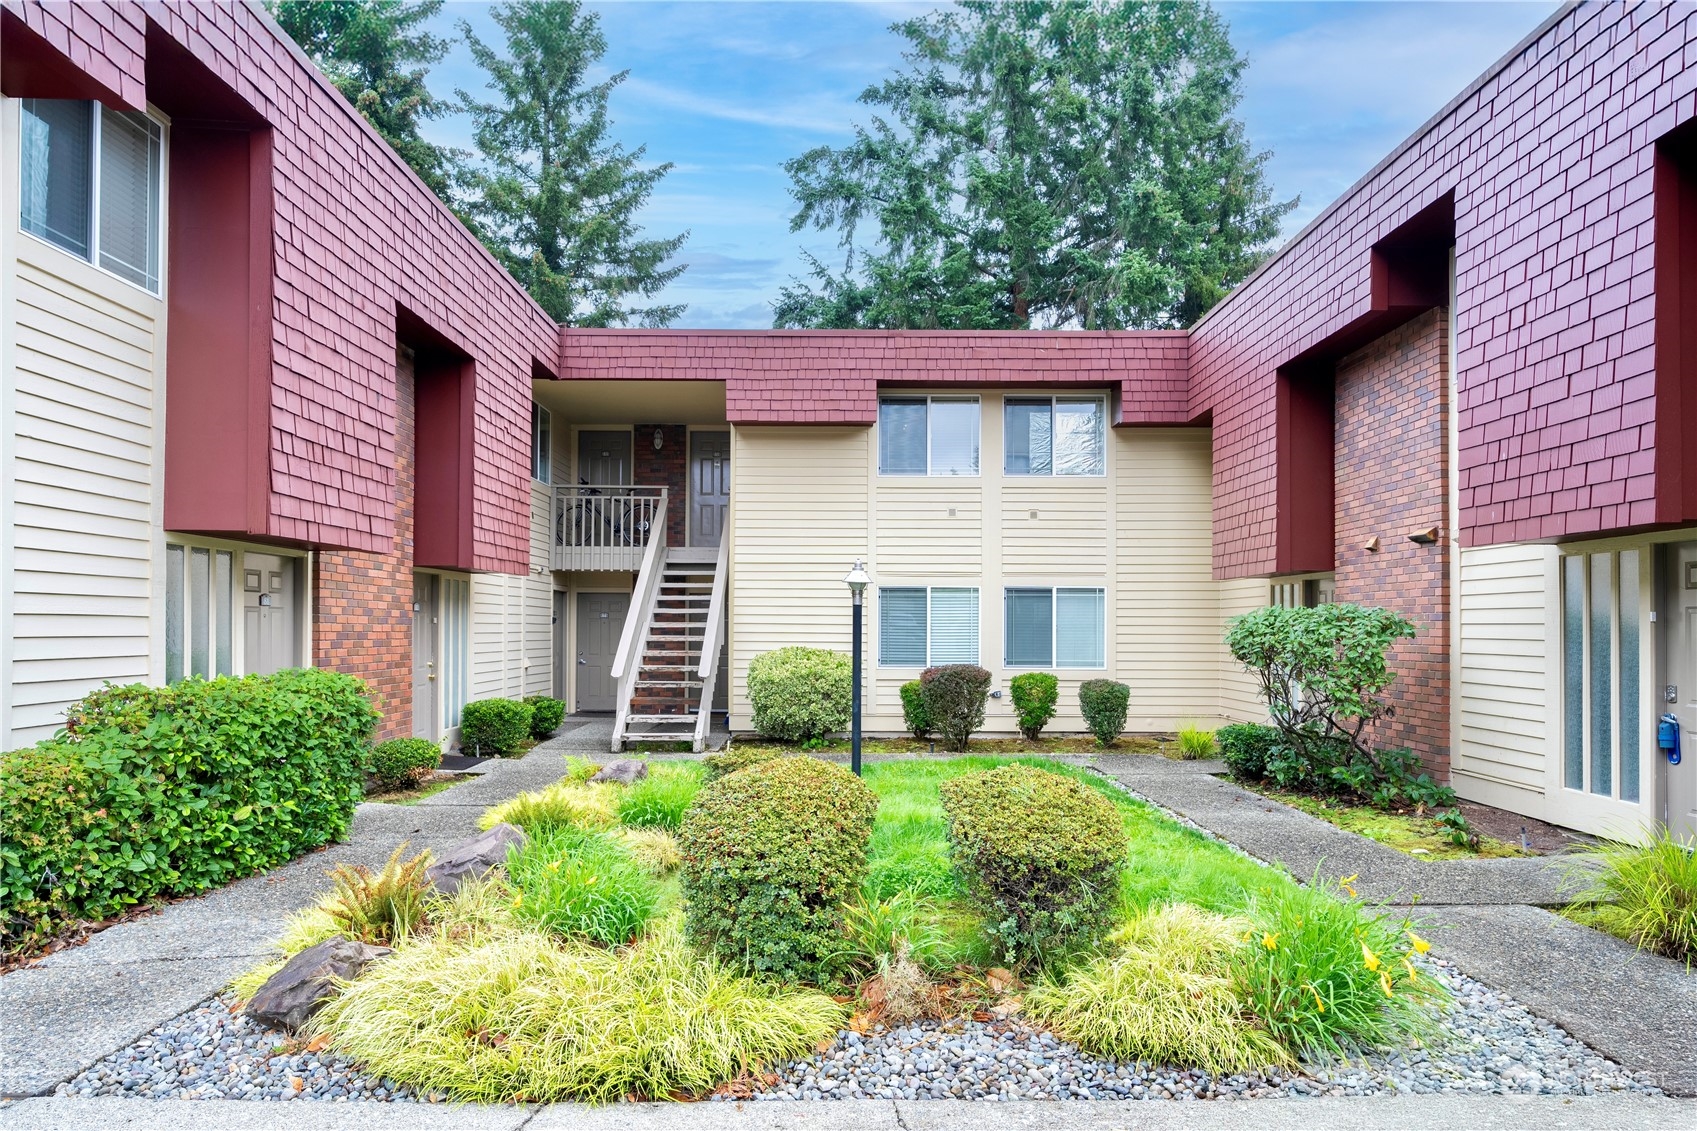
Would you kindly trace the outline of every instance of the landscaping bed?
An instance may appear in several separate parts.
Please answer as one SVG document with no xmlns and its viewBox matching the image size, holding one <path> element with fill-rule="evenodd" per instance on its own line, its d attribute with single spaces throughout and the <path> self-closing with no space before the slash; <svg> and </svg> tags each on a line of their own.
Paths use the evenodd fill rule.
<svg viewBox="0 0 1697 1131">
<path fill-rule="evenodd" d="M 1176 740 L 1171 735 L 1123 734 L 1111 745 L 1104 747 L 1089 733 L 1076 734 L 1045 734 L 1034 740 L 1016 736 L 991 738 L 979 737 L 971 739 L 967 753 L 974 755 L 1020 757 L 1066 754 L 1139 754 L 1176 756 Z M 851 746 L 847 740 L 827 739 L 801 744 L 778 743 L 754 734 L 733 735 L 729 749 L 740 750 L 754 749 L 786 753 L 849 754 Z M 945 746 L 937 740 L 899 736 L 864 739 L 863 754 L 869 756 L 945 754 Z"/>
<path fill-rule="evenodd" d="M 1435 815 L 1426 811 L 1388 810 L 1337 798 L 1320 797 L 1275 789 L 1260 783 L 1240 783 L 1255 793 L 1323 820 L 1339 828 L 1420 859 L 1443 860 L 1520 857 L 1541 854 L 1535 851 L 1523 851 L 1521 846 L 1481 833 L 1470 815 L 1464 813 L 1474 830 L 1472 837 L 1463 836 L 1459 842 Z"/>
<path fill-rule="evenodd" d="M 870 763 L 863 787 L 842 770 L 811 759 L 720 760 L 705 793 L 699 763 L 657 763 L 634 785 L 588 785 L 582 763 L 565 782 L 492 809 L 483 824 L 516 823 L 530 835 L 500 875 L 413 903 L 400 861 L 346 889 L 384 893 L 358 922 L 391 926 L 370 939 L 396 949 L 367 966 L 300 1034 L 286 1035 L 213 999 L 60 1087 L 62 1093 L 309 1099 L 587 1100 L 875 1096 L 921 1098 L 1249 1098 L 1264 1095 L 1452 1090 L 1574 1093 L 1643 1086 L 1576 1042 L 1473 982 L 1430 962 L 1415 930 L 1342 898 L 1325 882 L 1306 888 L 1173 821 L 1094 774 L 1052 762 L 973 757 Z M 764 886 L 761 869 L 782 853 L 785 828 L 823 821 L 802 848 L 826 885 L 853 874 L 840 909 L 803 900 L 793 916 L 762 922 L 755 912 L 793 898 L 793 888 Z M 1045 811 L 1067 846 L 1066 874 L 1044 872 L 1039 840 L 1006 855 L 1007 813 Z M 350 920 L 330 901 L 296 919 L 284 949 L 294 952 L 347 929 Z M 721 823 L 732 846 L 776 835 L 774 852 L 699 866 Z M 777 824 L 736 831 L 763 796 L 798 800 Z M 848 829 L 841 860 L 813 849 Z M 239 981 L 235 996 L 250 996 L 273 967 Z M 727 904 L 712 904 L 726 876 L 740 886 Z"/>
</svg>

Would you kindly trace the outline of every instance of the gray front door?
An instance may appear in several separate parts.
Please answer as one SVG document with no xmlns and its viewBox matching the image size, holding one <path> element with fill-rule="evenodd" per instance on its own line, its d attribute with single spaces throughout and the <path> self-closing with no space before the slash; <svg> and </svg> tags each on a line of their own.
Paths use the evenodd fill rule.
<svg viewBox="0 0 1697 1131">
<path fill-rule="evenodd" d="M 1665 547 L 1663 589 L 1658 619 L 1665 624 L 1660 695 L 1656 696 L 1661 712 L 1674 713 L 1680 722 L 1681 763 L 1669 765 L 1665 752 L 1658 748 L 1654 753 L 1658 769 L 1665 774 L 1666 822 L 1673 834 L 1683 837 L 1697 836 L 1697 543 L 1689 542 Z"/>
<path fill-rule="evenodd" d="M 632 461 L 631 432 L 622 430 L 586 430 L 578 432 L 578 479 L 580 483 L 592 485 L 629 485 L 632 481 Z"/>
<path fill-rule="evenodd" d="M 414 736 L 434 740 L 439 739 L 438 724 L 440 717 L 437 641 L 439 617 L 437 597 L 439 580 L 435 574 L 415 573 L 414 586 L 412 634 L 414 668 L 412 716 Z"/>
<path fill-rule="evenodd" d="M 616 709 L 617 689 L 610 673 L 630 602 L 629 593 L 580 593 L 577 597 L 577 614 L 575 670 L 577 674 L 575 711 L 611 711 Z"/>
<path fill-rule="evenodd" d="M 691 432 L 690 437 L 690 522 L 689 545 L 696 547 L 719 547 L 729 501 L 730 479 L 730 436 L 728 432 Z"/>
<path fill-rule="evenodd" d="M 279 555 L 248 552 L 243 554 L 244 671 L 248 674 L 267 674 L 299 665 L 299 630 L 296 597 L 296 559 Z"/>
</svg>

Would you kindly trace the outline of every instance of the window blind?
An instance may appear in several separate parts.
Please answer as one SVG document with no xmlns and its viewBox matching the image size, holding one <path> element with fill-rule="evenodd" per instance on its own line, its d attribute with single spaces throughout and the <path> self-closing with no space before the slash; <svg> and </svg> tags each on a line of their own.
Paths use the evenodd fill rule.
<svg viewBox="0 0 1697 1131">
<path fill-rule="evenodd" d="M 1056 667 L 1101 668 L 1105 663 L 1104 631 L 1105 613 L 1105 592 L 1100 589 L 1056 589 L 1055 594 L 1055 635 Z"/>
<path fill-rule="evenodd" d="M 975 664 L 979 662 L 979 607 L 978 590 L 971 588 L 933 588 L 930 592 L 930 664 L 964 663 Z"/>
<path fill-rule="evenodd" d="M 99 265 L 139 285 L 156 292 L 159 282 L 158 230 L 161 141 L 160 127 L 142 114 L 101 109 L 100 152 Z"/>
<path fill-rule="evenodd" d="M 979 402 L 975 399 L 954 399 L 936 398 L 929 403 L 930 463 L 929 472 L 933 475 L 976 475 L 979 471 Z"/>
<path fill-rule="evenodd" d="M 1011 666 L 1051 667 L 1053 663 L 1053 610 L 1051 589 L 1009 588 L 1005 593 L 1005 664 Z"/>
<path fill-rule="evenodd" d="M 880 474 L 927 474 L 927 401 L 923 398 L 881 400 L 879 410 L 879 428 Z"/>
<path fill-rule="evenodd" d="M 81 257 L 89 256 L 92 182 L 92 118 L 88 101 L 22 99 L 21 116 L 20 227 Z"/>
<path fill-rule="evenodd" d="M 887 666 L 925 666 L 927 654 L 927 594 L 925 588 L 880 588 L 878 594 L 880 617 L 880 664 Z"/>
</svg>

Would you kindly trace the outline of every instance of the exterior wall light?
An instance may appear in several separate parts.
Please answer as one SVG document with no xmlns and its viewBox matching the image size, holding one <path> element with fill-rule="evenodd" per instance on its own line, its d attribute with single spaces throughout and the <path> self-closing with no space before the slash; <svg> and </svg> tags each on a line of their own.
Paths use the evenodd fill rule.
<svg viewBox="0 0 1697 1131">
<path fill-rule="evenodd" d="M 662 450 L 664 443 L 664 433 L 661 427 L 657 426 L 654 431 L 652 441 L 654 450 L 658 452 Z"/>
</svg>

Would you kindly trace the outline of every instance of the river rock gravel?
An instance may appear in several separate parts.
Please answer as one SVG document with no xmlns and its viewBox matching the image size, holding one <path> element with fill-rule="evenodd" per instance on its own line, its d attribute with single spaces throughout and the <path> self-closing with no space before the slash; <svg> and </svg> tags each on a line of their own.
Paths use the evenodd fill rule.
<svg viewBox="0 0 1697 1131">
<path fill-rule="evenodd" d="M 1428 968 L 1450 986 L 1455 1002 L 1445 1020 L 1451 1038 L 1439 1048 L 1381 1053 L 1297 1072 L 1217 1077 L 1189 1069 L 1096 1060 L 1048 1033 L 1012 1020 L 929 1022 L 860 1034 L 845 1029 L 827 1052 L 782 1066 L 756 1084 L 749 1098 L 766 1101 L 865 1098 L 1008 1100 L 1024 1099 L 1251 1100 L 1261 1097 L 1414 1093 L 1589 1095 L 1618 1091 L 1652 1093 L 1657 1090 L 1506 997 L 1439 961 Z M 305 1101 L 440 1101 L 361 1071 L 355 1063 L 231 1012 L 228 998 L 215 998 L 178 1017 L 59 1087 L 59 1095 Z"/>
</svg>

